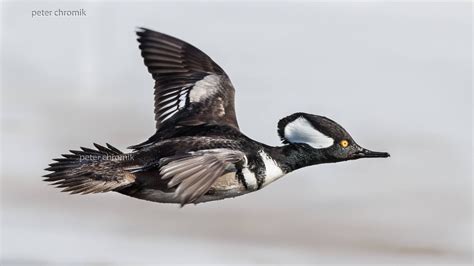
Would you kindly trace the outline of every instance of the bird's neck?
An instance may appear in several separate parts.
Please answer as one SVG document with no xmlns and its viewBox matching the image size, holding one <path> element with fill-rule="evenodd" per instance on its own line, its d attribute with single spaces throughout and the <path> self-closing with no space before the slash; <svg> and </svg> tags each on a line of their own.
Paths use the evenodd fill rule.
<svg viewBox="0 0 474 266">
<path fill-rule="evenodd" d="M 271 147 L 269 153 L 285 172 L 288 173 L 297 169 L 308 166 L 313 165 L 325 163 L 332 163 L 337 161 L 335 159 L 330 157 L 324 149 L 312 149 L 309 145 L 303 144 L 287 144 L 287 145 L 276 147 Z"/>
</svg>

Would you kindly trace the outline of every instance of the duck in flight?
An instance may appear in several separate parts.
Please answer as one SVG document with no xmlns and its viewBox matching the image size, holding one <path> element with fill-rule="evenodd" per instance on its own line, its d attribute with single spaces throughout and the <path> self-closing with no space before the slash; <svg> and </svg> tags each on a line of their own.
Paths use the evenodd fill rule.
<svg viewBox="0 0 474 266">
<path fill-rule="evenodd" d="M 359 146 L 343 127 L 326 117 L 305 113 L 296 113 L 279 120 L 278 133 L 284 145 L 275 147 L 260 143 L 244 135 L 239 129 L 234 108 L 234 88 L 227 74 L 209 57 L 199 49 L 177 38 L 141 27 L 137 32 L 139 45 L 144 62 L 154 80 L 156 133 L 143 143 L 129 147 L 133 151 L 124 153 L 109 144 L 105 146 L 94 144 L 95 149 L 81 148 L 54 160 L 45 170 L 52 172 L 44 176 L 46 180 L 66 192 L 83 194 L 115 191 L 132 197 L 156 202 L 185 204 L 211 201 L 238 196 L 257 191 L 288 173 L 303 167 L 319 164 L 339 162 L 364 158 L 389 157 L 388 153 L 371 151 Z"/>
</svg>

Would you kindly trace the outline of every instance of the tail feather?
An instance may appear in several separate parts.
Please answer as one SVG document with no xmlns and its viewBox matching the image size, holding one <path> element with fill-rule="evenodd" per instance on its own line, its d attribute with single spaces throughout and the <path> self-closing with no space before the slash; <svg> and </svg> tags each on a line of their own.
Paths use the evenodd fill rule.
<svg viewBox="0 0 474 266">
<path fill-rule="evenodd" d="M 59 188 L 63 188 L 62 192 L 68 192 L 72 194 L 82 194 L 106 192 L 119 189 L 131 185 L 135 180 L 135 175 L 124 169 L 125 166 L 129 166 L 133 159 L 131 154 L 125 154 L 108 143 L 106 147 L 93 143 L 97 150 L 83 147 L 79 150 L 70 150 L 71 154 L 62 154 L 62 158 L 53 159 L 54 162 L 50 164 L 45 170 L 53 172 L 43 176 L 45 181 Z"/>
</svg>

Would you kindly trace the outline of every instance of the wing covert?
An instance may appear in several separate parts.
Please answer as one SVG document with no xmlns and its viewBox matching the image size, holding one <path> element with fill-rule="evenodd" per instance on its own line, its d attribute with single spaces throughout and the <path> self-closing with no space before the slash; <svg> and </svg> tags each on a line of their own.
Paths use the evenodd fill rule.
<svg viewBox="0 0 474 266">
<path fill-rule="evenodd" d="M 163 165 L 160 170 L 161 179 L 168 180 L 168 187 L 176 187 L 175 195 L 180 201 L 182 205 L 196 201 L 209 190 L 218 178 L 228 173 L 237 171 L 235 165 L 245 159 L 245 155 L 239 151 L 224 149 L 212 149 L 188 153 L 184 155 L 165 158 L 161 162 Z"/>
</svg>

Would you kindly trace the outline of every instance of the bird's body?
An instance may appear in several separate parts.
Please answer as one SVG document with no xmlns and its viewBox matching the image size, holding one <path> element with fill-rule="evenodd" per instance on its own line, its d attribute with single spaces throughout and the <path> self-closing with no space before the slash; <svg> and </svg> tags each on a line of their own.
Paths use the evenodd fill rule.
<svg viewBox="0 0 474 266">
<path fill-rule="evenodd" d="M 254 141 L 232 127 L 222 126 L 194 126 L 189 128 L 185 127 L 177 130 L 173 136 L 143 147 L 132 153 L 132 157 L 135 162 L 144 162 L 129 167 L 137 176 L 137 185 L 130 186 L 119 192 L 132 196 L 148 200 L 160 202 L 179 202 L 174 195 L 175 188 L 168 188 L 168 180 L 155 177 L 158 175 L 147 169 L 158 169 L 161 158 L 172 158 L 184 153 L 223 153 L 236 151 L 242 154 L 241 162 L 235 165 L 235 171 L 224 173 L 216 179 L 210 187 L 208 192 L 198 202 L 215 200 L 223 198 L 239 196 L 259 189 L 269 182 L 283 175 L 283 171 L 278 165 L 280 176 L 275 176 L 275 171 L 271 168 L 267 169 L 264 160 L 264 156 L 271 152 L 274 148 Z"/>
<path fill-rule="evenodd" d="M 73 193 L 91 193 L 113 191 L 141 199 L 158 202 L 183 204 L 203 202 L 238 196 L 261 189 L 286 174 L 302 167 L 323 163 L 329 163 L 368 157 L 388 157 L 387 153 L 372 152 L 360 147 L 342 127 L 328 118 L 304 113 L 296 113 L 280 120 L 277 128 L 284 145 L 277 147 L 269 146 L 251 139 L 240 131 L 234 109 L 234 88 L 226 73 L 200 50 L 176 38 L 142 28 L 137 34 L 145 64 L 155 80 L 155 105 L 156 133 L 145 142 L 131 147 L 134 151 L 125 154 L 107 143 L 107 147 L 94 144 L 96 149 L 83 148 L 64 155 L 46 169 L 53 172 L 45 176 L 46 180 Z"/>
</svg>

